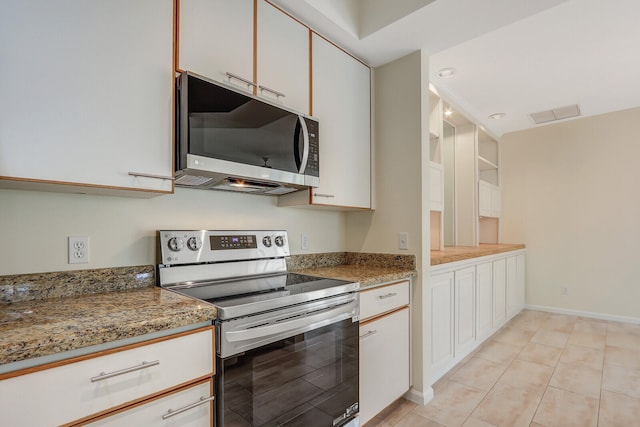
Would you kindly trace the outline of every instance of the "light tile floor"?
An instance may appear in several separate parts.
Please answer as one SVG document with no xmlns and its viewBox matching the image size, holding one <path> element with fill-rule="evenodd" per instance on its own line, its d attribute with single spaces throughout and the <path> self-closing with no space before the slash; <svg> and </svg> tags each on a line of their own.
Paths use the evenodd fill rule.
<svg viewBox="0 0 640 427">
<path fill-rule="evenodd" d="M 510 427 L 514 426 L 549 427 L 618 427 L 640 426 L 640 325 L 600 320 L 528 310 L 524 310 L 434 385 L 435 398 L 423 407 L 403 399 L 396 401 L 364 426 L 367 427 L 458 427 Z"/>
</svg>

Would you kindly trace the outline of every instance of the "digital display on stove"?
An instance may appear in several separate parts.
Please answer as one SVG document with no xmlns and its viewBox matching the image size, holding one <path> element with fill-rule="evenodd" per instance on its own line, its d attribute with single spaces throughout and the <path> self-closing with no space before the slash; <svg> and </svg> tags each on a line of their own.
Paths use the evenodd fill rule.
<svg viewBox="0 0 640 427">
<path fill-rule="evenodd" d="M 245 249 L 250 249 L 257 248 L 257 241 L 255 235 L 228 235 L 222 236 L 218 235 L 214 236 L 213 235 L 209 237 L 211 250 Z"/>
</svg>

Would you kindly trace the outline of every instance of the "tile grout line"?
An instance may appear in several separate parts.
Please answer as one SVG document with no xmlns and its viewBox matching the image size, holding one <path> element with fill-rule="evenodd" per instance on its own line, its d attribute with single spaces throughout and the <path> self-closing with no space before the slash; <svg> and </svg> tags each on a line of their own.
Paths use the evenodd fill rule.
<svg viewBox="0 0 640 427">
<path fill-rule="evenodd" d="M 553 370 L 548 380 L 543 394 L 538 404 L 530 421 L 530 425 L 535 418 L 536 415 L 545 396 L 551 387 L 550 382 L 554 375 L 566 348 L 568 345 L 569 338 L 568 337 L 566 342 L 558 359 L 553 367 Z M 569 333 L 570 338 L 571 333 Z M 552 345 L 548 347 L 553 347 Z M 545 344 L 540 344 L 543 345 Z"/>
<path fill-rule="evenodd" d="M 607 344 L 606 346 L 608 332 L 610 324 L 606 323 L 605 336 L 605 342 L 603 354 L 602 367 L 601 380 L 600 391 L 600 395 L 598 401 L 598 406 L 596 418 L 596 427 L 600 426 L 600 414 L 602 398 L 603 390 L 604 382 L 603 384 L 604 378 L 604 369 L 606 354 L 606 350 Z"/>
</svg>

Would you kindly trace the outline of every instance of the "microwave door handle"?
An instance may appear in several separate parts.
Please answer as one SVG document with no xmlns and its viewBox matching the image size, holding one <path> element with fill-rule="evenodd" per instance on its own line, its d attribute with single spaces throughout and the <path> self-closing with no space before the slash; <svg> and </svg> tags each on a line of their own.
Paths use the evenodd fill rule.
<svg viewBox="0 0 640 427">
<path fill-rule="evenodd" d="M 304 145 L 302 158 L 299 170 L 299 173 L 303 174 L 306 168 L 308 160 L 310 146 L 308 129 L 305 120 L 302 116 L 298 116 L 299 124 L 300 122 L 303 137 L 303 141 Z"/>
</svg>

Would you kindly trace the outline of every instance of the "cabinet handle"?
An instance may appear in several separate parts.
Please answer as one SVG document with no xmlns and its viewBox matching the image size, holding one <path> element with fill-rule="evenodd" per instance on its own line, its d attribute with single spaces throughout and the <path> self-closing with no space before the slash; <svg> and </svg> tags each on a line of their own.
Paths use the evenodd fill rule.
<svg viewBox="0 0 640 427">
<path fill-rule="evenodd" d="M 256 87 L 257 86 L 256 83 L 253 82 L 244 78 L 229 72 L 226 72 L 226 76 L 227 75 L 229 79 L 235 79 L 240 81 L 250 86 Z"/>
<path fill-rule="evenodd" d="M 143 177 L 159 179 L 166 180 L 175 180 L 175 178 L 173 177 L 160 175 L 150 174 L 141 173 L 135 172 L 130 172 L 132 171 L 128 172 L 128 175 L 138 177 Z"/>
<path fill-rule="evenodd" d="M 154 360 L 156 361 L 148 362 L 144 361 L 139 365 L 108 373 L 101 372 L 99 376 L 92 377 L 90 382 L 97 382 L 128 373 L 147 368 L 153 366 L 159 365 L 159 360 Z"/>
<path fill-rule="evenodd" d="M 359 336 L 360 339 L 363 339 L 368 337 L 377 333 L 377 330 L 371 330 L 369 331 L 363 335 Z"/>
<path fill-rule="evenodd" d="M 314 196 L 317 197 L 321 197 L 332 198 L 336 196 L 329 194 L 327 194 L 317 193 L 313 193 Z"/>
<path fill-rule="evenodd" d="M 284 93 L 274 90 L 262 85 L 259 85 L 258 88 L 262 91 L 266 91 L 276 95 L 276 98 L 282 97 L 286 97 L 286 95 Z"/>
<path fill-rule="evenodd" d="M 207 398 L 201 397 L 199 401 L 196 402 L 179 409 L 175 410 L 169 409 L 166 414 L 162 415 L 162 419 L 165 420 L 169 418 L 199 406 L 214 400 L 216 396 L 212 396 Z"/>
<path fill-rule="evenodd" d="M 384 299 L 396 296 L 398 294 L 396 293 L 389 293 L 385 295 L 381 295 L 377 298 L 381 299 Z"/>
</svg>

